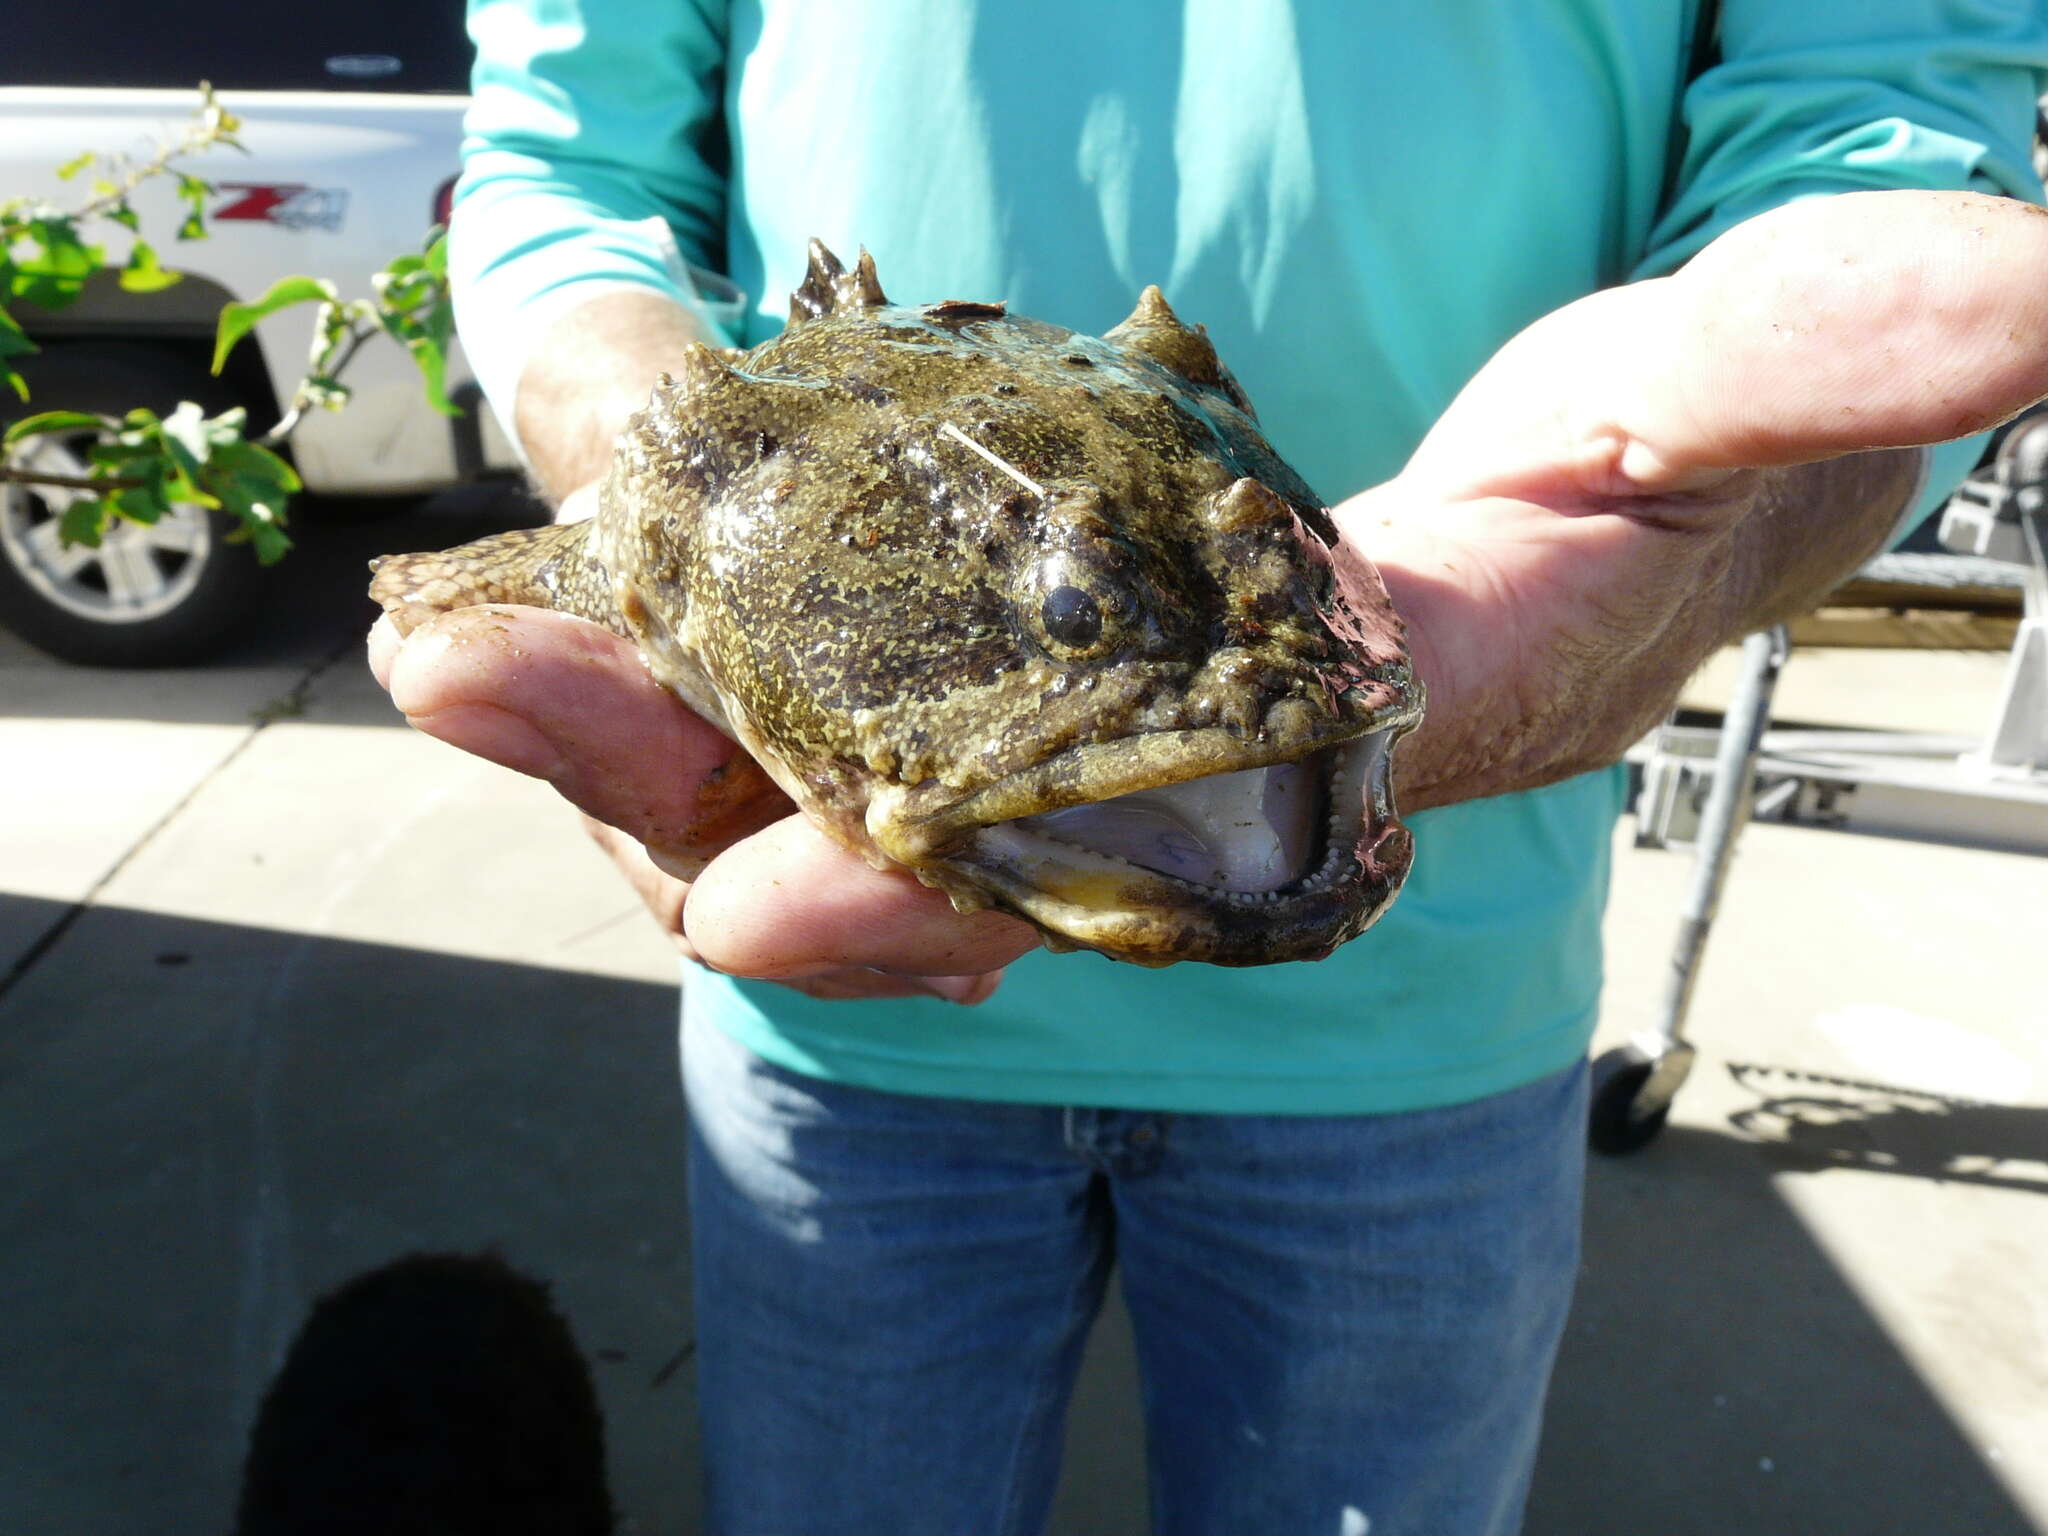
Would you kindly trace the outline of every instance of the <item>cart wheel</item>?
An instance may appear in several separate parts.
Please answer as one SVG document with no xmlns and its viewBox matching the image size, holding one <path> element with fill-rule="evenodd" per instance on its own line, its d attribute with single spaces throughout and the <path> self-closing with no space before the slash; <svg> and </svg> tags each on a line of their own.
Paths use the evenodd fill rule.
<svg viewBox="0 0 2048 1536">
<path fill-rule="evenodd" d="M 1633 1044 L 1610 1049 L 1595 1060 L 1591 1069 L 1588 1145 L 1596 1152 L 1612 1157 L 1636 1151 L 1655 1139 L 1665 1126 L 1671 1105 L 1669 1097 L 1652 1106 L 1642 1098 L 1655 1069 L 1657 1060 Z"/>
</svg>

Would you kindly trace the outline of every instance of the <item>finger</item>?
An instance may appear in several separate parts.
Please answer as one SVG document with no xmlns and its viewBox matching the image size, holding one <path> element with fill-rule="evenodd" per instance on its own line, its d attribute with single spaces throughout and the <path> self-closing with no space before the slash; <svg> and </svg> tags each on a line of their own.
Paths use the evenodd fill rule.
<svg viewBox="0 0 2048 1536">
<path fill-rule="evenodd" d="M 997 971 L 978 976 L 946 977 L 899 976 L 866 967 L 829 971 L 816 976 L 787 979 L 775 983 L 820 1000 L 839 1001 L 897 999 L 930 996 L 969 1006 L 985 1001 L 998 987 L 1004 973 Z"/>
<path fill-rule="evenodd" d="M 546 779 L 584 812 L 658 849 L 685 851 L 721 846 L 787 812 L 790 806 L 750 758 L 653 680 L 630 642 L 584 620 L 544 610 L 489 605 L 439 615 L 394 648 L 388 635 L 373 635 L 373 664 L 411 724 L 430 735 L 520 772 Z"/>
<path fill-rule="evenodd" d="M 366 636 L 366 646 L 368 665 L 379 685 L 389 692 L 391 667 L 405 642 L 388 613 L 380 615 Z"/>
<path fill-rule="evenodd" d="M 656 864 L 643 844 L 586 814 L 580 818 L 588 835 L 607 855 L 645 905 L 658 926 L 687 959 L 702 959 L 683 935 L 682 916 L 688 892 L 688 883 Z"/>
<path fill-rule="evenodd" d="M 1017 919 L 991 911 L 959 915 L 944 896 L 900 871 L 878 871 L 794 815 L 744 840 L 714 859 L 691 889 L 685 911 L 685 931 L 709 964 L 732 974 L 770 979 L 795 978 L 859 965 L 904 974 L 955 977 L 996 971 L 1038 945 L 1037 932 Z"/>
</svg>

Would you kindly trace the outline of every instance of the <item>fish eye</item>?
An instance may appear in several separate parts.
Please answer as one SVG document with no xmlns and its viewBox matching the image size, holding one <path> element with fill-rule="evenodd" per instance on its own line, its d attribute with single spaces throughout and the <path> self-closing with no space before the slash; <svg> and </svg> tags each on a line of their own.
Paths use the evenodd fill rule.
<svg viewBox="0 0 2048 1536">
<path fill-rule="evenodd" d="M 1048 636 L 1059 644 L 1077 649 L 1085 649 L 1095 644 L 1102 632 L 1102 613 L 1094 597 L 1079 587 L 1069 584 L 1060 584 L 1047 593 L 1040 608 L 1041 622 Z"/>
<path fill-rule="evenodd" d="M 1086 661 L 1109 653 L 1122 643 L 1136 603 L 1111 574 L 1090 568 L 1089 563 L 1064 555 L 1045 562 L 1034 571 L 1020 606 L 1033 644 L 1057 661 Z"/>
</svg>

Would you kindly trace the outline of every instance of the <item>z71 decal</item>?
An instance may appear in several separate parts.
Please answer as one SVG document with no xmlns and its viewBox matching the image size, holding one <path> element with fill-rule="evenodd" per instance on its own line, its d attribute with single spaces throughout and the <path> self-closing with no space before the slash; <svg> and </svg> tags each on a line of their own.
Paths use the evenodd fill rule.
<svg viewBox="0 0 2048 1536">
<path fill-rule="evenodd" d="M 227 201 L 212 212 L 214 221 L 257 221 L 273 223 L 293 230 L 317 228 L 333 232 L 341 229 L 347 200 L 346 188 L 317 188 L 302 184 L 262 184 L 223 182 L 216 185 L 219 192 L 229 195 Z"/>
</svg>

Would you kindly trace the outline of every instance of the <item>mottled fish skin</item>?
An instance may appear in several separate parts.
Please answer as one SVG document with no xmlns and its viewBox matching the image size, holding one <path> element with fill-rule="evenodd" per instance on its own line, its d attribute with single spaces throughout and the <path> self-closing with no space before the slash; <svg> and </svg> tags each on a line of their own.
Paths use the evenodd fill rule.
<svg viewBox="0 0 2048 1536">
<path fill-rule="evenodd" d="M 891 306 L 865 253 L 850 272 L 817 242 L 783 334 L 745 353 L 690 347 L 622 435 L 591 523 L 500 536 L 438 555 L 385 557 L 371 591 L 405 629 L 434 612 L 480 601 L 539 603 L 603 623 L 637 642 L 653 675 L 742 744 L 817 823 L 879 866 L 905 867 L 966 910 L 994 904 L 1036 922 L 1054 947 L 1085 947 L 1150 965 L 1190 958 L 1241 965 L 1320 956 L 1363 929 L 1394 895 L 1411 852 L 1390 800 L 1387 748 L 1420 719 L 1421 695 L 1378 574 L 1338 543 L 1326 508 L 1262 437 L 1247 400 L 1200 329 L 1184 326 L 1153 287 L 1126 321 L 1099 339 L 1007 313 L 997 302 Z M 1328 844 L 1298 885 L 1252 901 L 1144 868 L 981 836 L 992 823 L 1315 754 L 1330 777 Z"/>
<path fill-rule="evenodd" d="M 370 564 L 374 575 L 370 594 L 384 605 L 403 633 L 441 612 L 482 603 L 517 603 L 549 607 L 586 618 L 626 635 L 607 573 L 587 557 L 587 528 L 572 524 L 509 531 L 440 553 L 381 557 Z"/>
</svg>

